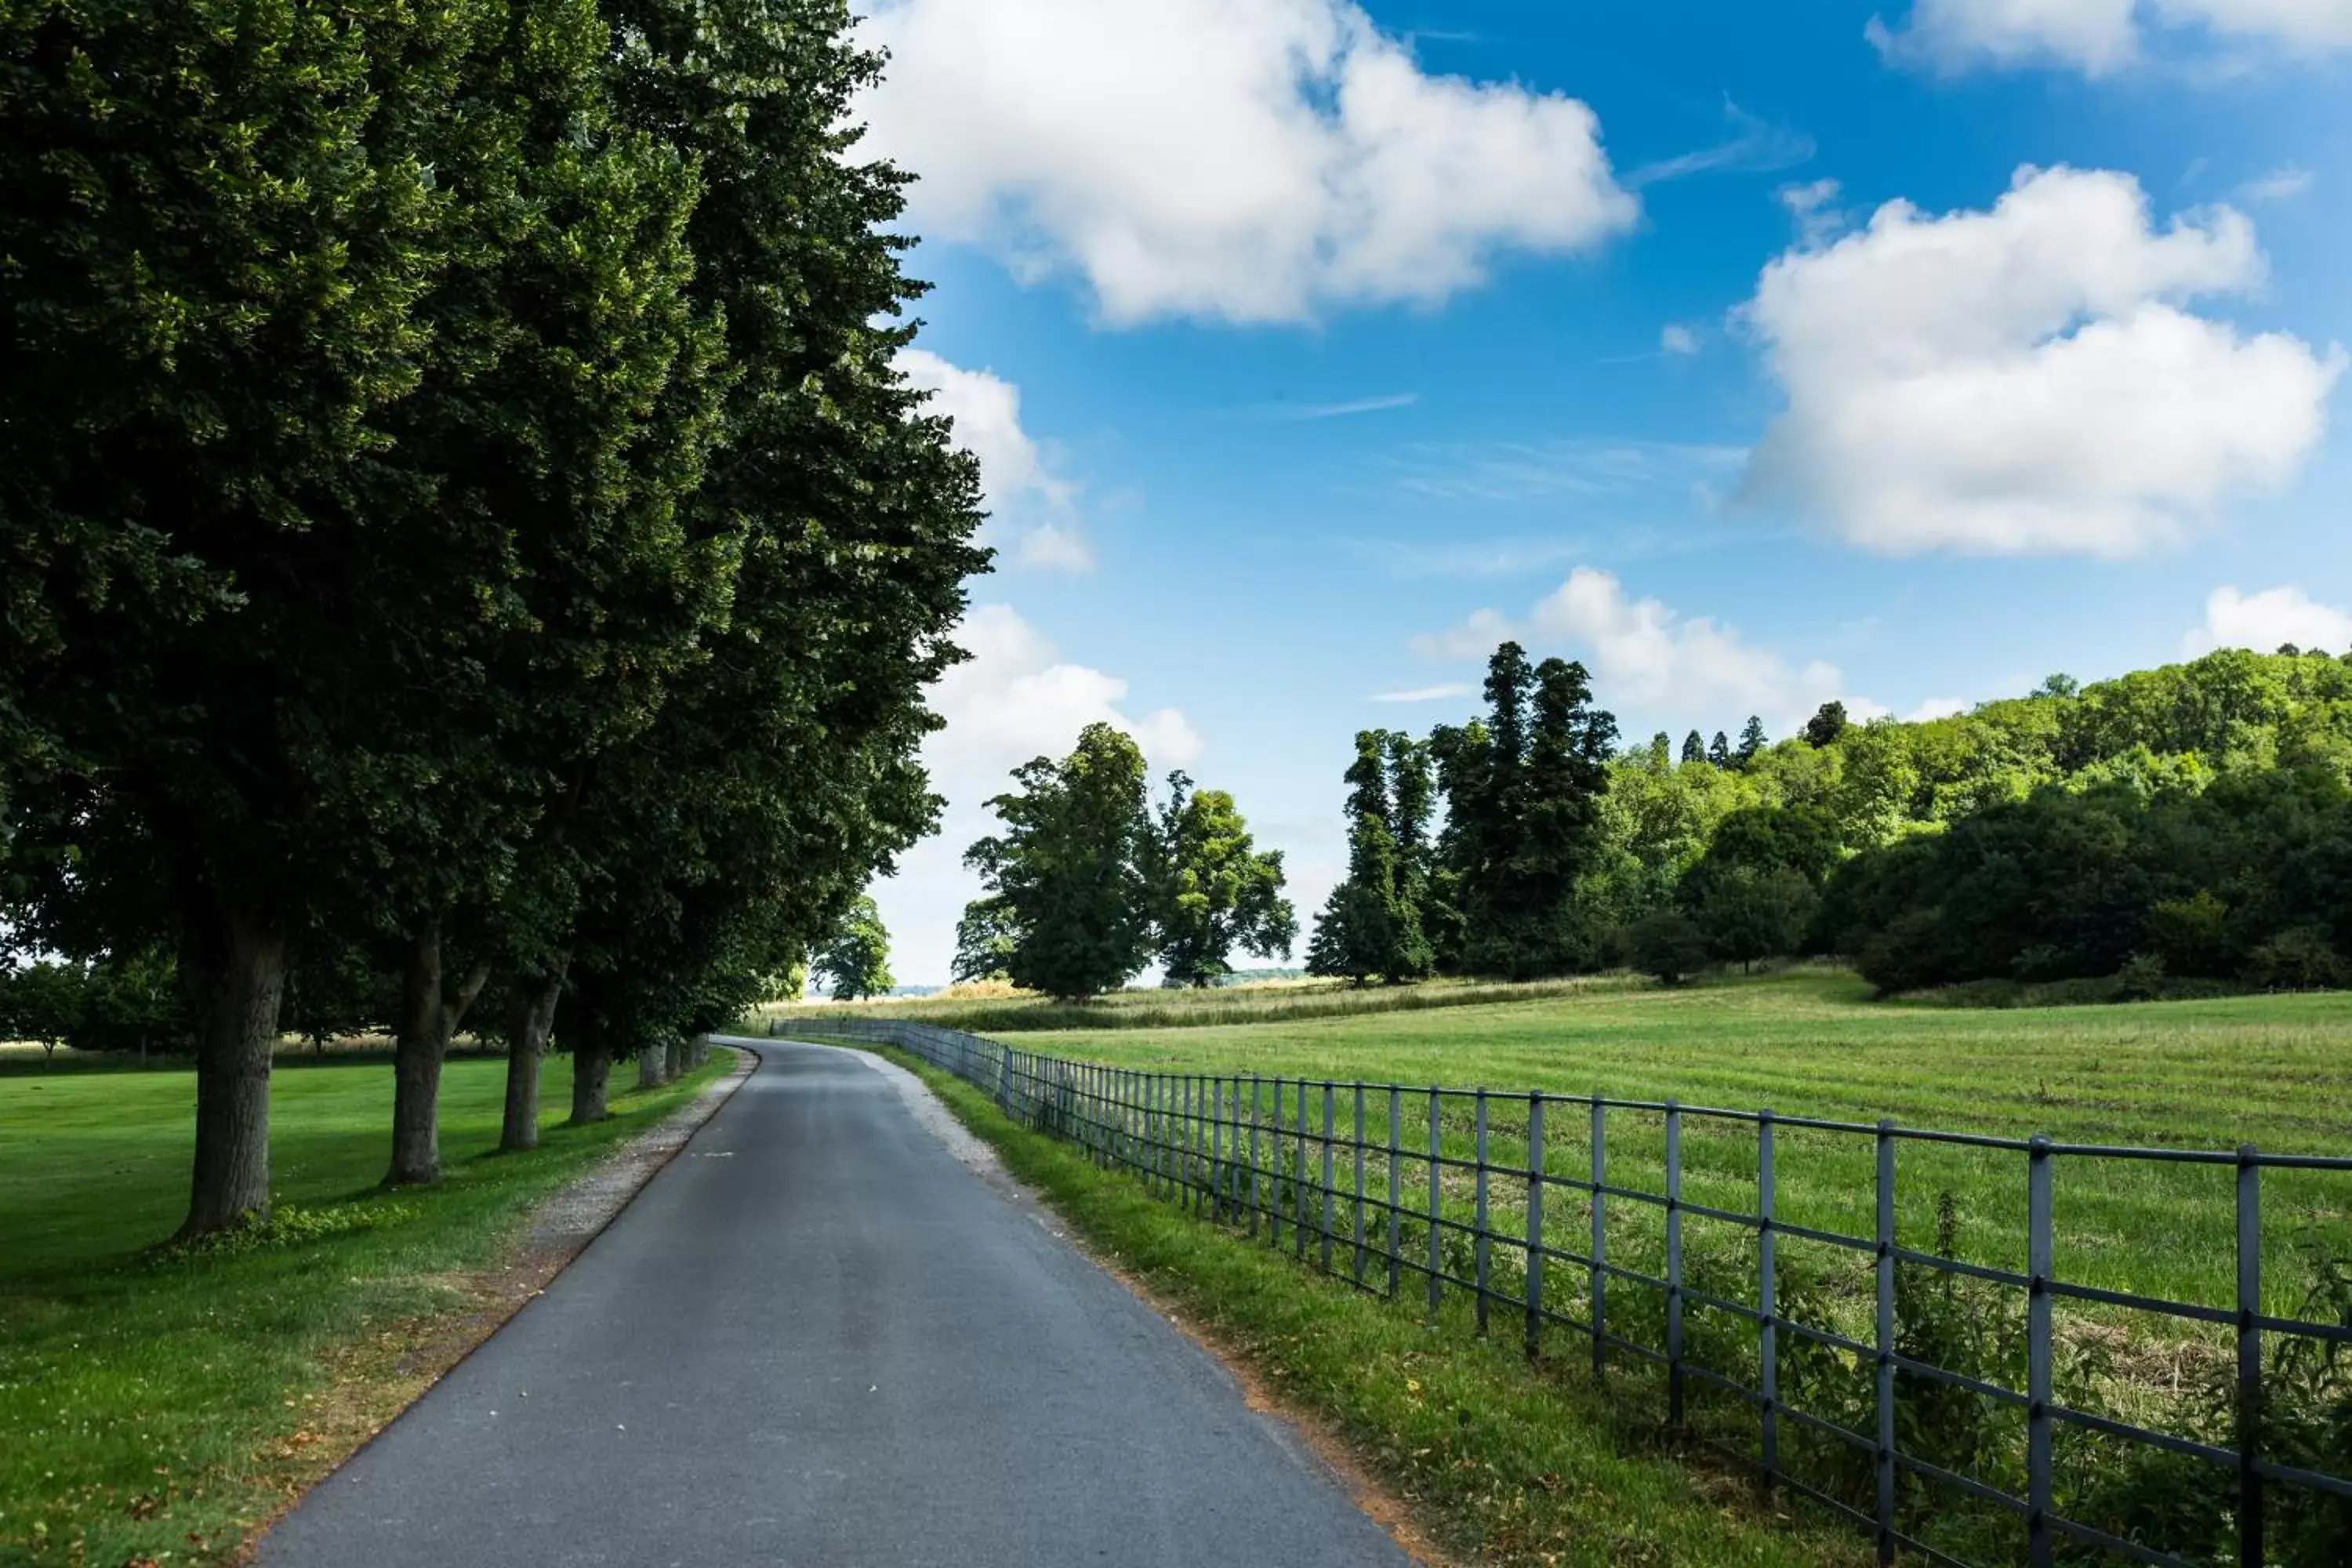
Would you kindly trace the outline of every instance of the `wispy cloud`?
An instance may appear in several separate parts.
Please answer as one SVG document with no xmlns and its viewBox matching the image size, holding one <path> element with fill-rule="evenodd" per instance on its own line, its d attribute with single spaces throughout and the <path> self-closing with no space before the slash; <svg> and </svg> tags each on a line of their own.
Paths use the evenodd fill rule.
<svg viewBox="0 0 2352 1568">
<path fill-rule="evenodd" d="M 1414 405 L 1418 400 L 1418 394 L 1410 392 L 1370 396 L 1337 402 L 1317 404 L 1267 403 L 1247 405 L 1233 412 L 1244 417 L 1270 422 L 1312 421 L 1392 410 Z"/>
<path fill-rule="evenodd" d="M 1384 703 L 1412 703 L 1460 698 L 1472 694 L 1474 689 L 1469 683 L 1446 683 L 1429 687 L 1372 695 L 1369 700 Z"/>
<path fill-rule="evenodd" d="M 1635 190 L 1658 183 L 1717 173 L 1760 174 L 1786 170 L 1811 161 L 1817 148 L 1813 138 L 1789 126 L 1773 124 L 1746 111 L 1727 98 L 1724 112 L 1734 132 L 1727 140 L 1712 146 L 1657 160 L 1636 167 L 1624 179 L 1624 185 Z"/>
<path fill-rule="evenodd" d="M 1548 569 L 1589 552 L 1589 542 L 1570 538 L 1507 538 L 1480 541 L 1448 540 L 1433 542 L 1373 539 L 1342 539 L 1338 542 L 1376 561 L 1390 575 L 1408 581 L 1428 578 L 1471 579 L 1502 578 Z"/>
<path fill-rule="evenodd" d="M 2289 165 L 2276 169 L 2240 185 L 2234 193 L 2240 200 L 2250 202 L 2272 202 L 2290 199 L 2306 194 L 2315 184 L 2315 176 L 2309 169 Z"/>
<path fill-rule="evenodd" d="M 1623 496 L 1669 486 L 1704 485 L 1735 473 L 1747 459 L 1746 448 L 1641 440 L 1580 439 L 1536 443 L 1415 444 L 1386 459 L 1402 489 L 1438 500 L 1518 502 L 1560 496 Z"/>
</svg>

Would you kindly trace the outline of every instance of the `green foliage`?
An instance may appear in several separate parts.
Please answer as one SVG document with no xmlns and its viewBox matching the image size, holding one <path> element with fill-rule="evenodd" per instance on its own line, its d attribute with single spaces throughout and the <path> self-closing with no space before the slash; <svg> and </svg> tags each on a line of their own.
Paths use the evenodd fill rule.
<svg viewBox="0 0 2352 1568">
<path fill-rule="evenodd" d="M 1803 728 L 1802 738 L 1816 748 L 1824 748 L 1835 743 L 1850 725 L 1847 712 L 1842 701 L 1832 700 L 1822 704 Z"/>
<path fill-rule="evenodd" d="M 1364 731 L 1356 737 L 1356 756 L 1349 770 L 1349 864 L 1348 877 L 1332 890 L 1318 921 L 1306 963 L 1309 974 L 1347 977 L 1360 984 L 1380 975 L 1397 982 L 1417 979 L 1429 973 L 1433 958 L 1423 929 L 1420 890 L 1425 884 L 1423 862 L 1430 793 L 1425 754 L 1407 738 L 1381 731 Z"/>
<path fill-rule="evenodd" d="M 835 1001 L 850 1001 L 886 994 L 896 984 L 888 968 L 888 935 L 872 895 L 861 892 L 851 904 L 830 938 L 812 954 L 814 966 L 832 977 L 831 994 Z"/>
<path fill-rule="evenodd" d="M 71 1039 L 80 1028 L 88 986 L 85 973 L 79 966 L 54 962 L 37 962 L 0 973 L 0 1038 L 35 1042 L 42 1046 L 46 1058 L 53 1057 L 57 1047 Z"/>
<path fill-rule="evenodd" d="M 1287 958 L 1296 937 L 1296 915 L 1282 893 L 1284 876 L 1280 851 L 1257 851 L 1231 795 L 1222 791 L 1194 791 L 1189 777 L 1179 772 L 1169 776 L 1170 796 L 1152 828 L 1140 841 L 1141 874 L 1149 895 L 1154 943 L 1169 985 L 1205 986 L 1230 971 L 1229 954 L 1235 946 L 1264 958 Z"/>
<path fill-rule="evenodd" d="M 1019 788 L 990 800 L 1005 829 L 970 847 L 964 863 L 982 878 L 994 910 L 965 918 L 975 933 L 992 926 L 1010 936 L 1003 968 L 1013 983 L 1058 997 L 1081 998 L 1119 986 L 1140 968 L 1150 954 L 1152 931 L 1149 894 L 1139 860 L 1150 826 L 1146 815 L 1144 757 L 1133 740 L 1105 722 L 1087 724 L 1072 753 L 1059 762 L 1040 756 L 1013 771 Z"/>
<path fill-rule="evenodd" d="M 1675 909 L 1662 909 L 1643 917 L 1631 927 L 1628 955 L 1636 968 L 1669 985 L 1680 984 L 1704 967 L 1711 954 L 1708 935 L 1695 920 Z"/>
</svg>

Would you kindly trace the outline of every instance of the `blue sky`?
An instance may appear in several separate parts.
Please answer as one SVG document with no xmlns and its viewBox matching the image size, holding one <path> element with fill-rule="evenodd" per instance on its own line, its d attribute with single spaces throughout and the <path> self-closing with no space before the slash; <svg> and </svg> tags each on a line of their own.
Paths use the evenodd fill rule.
<svg viewBox="0 0 2352 1568">
<path fill-rule="evenodd" d="M 1001 568 L 973 584 L 972 661 L 942 685 L 932 767 L 951 804 L 944 831 L 877 889 L 905 983 L 943 982 L 968 880 L 955 864 L 1007 769 L 1103 717 L 1129 726 L 1156 762 L 1234 793 L 1265 842 L 1286 849 L 1304 915 L 1341 870 L 1339 775 L 1356 729 L 1459 720 L 1497 635 L 1586 661 L 1625 732 L 1733 730 L 1753 710 L 1777 736 L 1825 697 L 1904 716 L 2016 693 L 2059 668 L 2089 679 L 2224 642 L 2352 645 L 2351 458 L 2337 413 L 2352 305 L 2352 0 L 1922 0 L 1872 5 L 1420 4 L 1311 0 L 872 0 L 865 27 L 894 53 L 890 79 L 862 106 L 876 146 L 911 168 L 927 331 L 908 364 L 983 461 Z"/>
</svg>

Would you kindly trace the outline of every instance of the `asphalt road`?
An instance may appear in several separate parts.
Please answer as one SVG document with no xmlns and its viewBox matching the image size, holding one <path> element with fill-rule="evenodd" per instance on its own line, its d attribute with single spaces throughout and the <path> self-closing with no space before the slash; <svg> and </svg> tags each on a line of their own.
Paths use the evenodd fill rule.
<svg viewBox="0 0 2352 1568">
<path fill-rule="evenodd" d="M 779 1042 L 726 1106 L 548 1289 L 289 1514 L 262 1544 L 264 1564 L 406 1568 L 549 1564 L 950 1565 L 987 1568 L 1281 1563 L 1287 1568 L 1406 1564 L 1408 1559 L 1281 1426 L 1249 1411 L 1227 1373 L 1052 1232 L 1033 1205 L 968 1170 L 912 1113 L 893 1082 L 855 1053 Z"/>
</svg>

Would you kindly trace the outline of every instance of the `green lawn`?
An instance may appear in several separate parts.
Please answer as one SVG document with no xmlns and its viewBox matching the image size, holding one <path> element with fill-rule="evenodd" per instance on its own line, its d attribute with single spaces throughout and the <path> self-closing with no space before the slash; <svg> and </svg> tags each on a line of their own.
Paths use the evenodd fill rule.
<svg viewBox="0 0 2352 1568">
<path fill-rule="evenodd" d="M 963 1121 L 996 1147 L 1014 1174 L 1041 1192 L 1099 1254 L 1232 1352 L 1285 1404 L 1325 1421 L 1432 1534 L 1467 1560 L 1517 1568 L 1651 1563 L 1698 1568 L 1811 1568 L 1865 1562 L 1868 1551 L 1849 1533 L 1759 1507 L 1744 1484 L 1676 1465 L 1639 1433 L 1654 1427 L 1601 1402 L 1573 1370 L 1531 1367 L 1506 1333 L 1491 1343 L 1472 1339 L 1458 1308 L 1434 1333 L 1412 1313 L 1302 1268 L 1231 1227 L 1202 1224 L 1058 1142 L 1013 1125 L 971 1088 L 897 1053 L 888 1053 L 922 1074 Z"/>
<path fill-rule="evenodd" d="M 191 1071 L 6 1068 L 0 1076 L 0 1563 L 118 1564 L 215 1560 L 233 1550 L 245 1525 L 267 1516 L 327 1449 L 364 1436 L 368 1414 L 400 1380 L 422 1318 L 465 1304 L 459 1276 L 490 1263 L 529 1205 L 680 1102 L 732 1059 L 722 1052 L 712 1067 L 660 1090 L 615 1093 L 613 1121 L 581 1131 L 557 1127 L 569 1099 L 569 1058 L 550 1058 L 543 1089 L 545 1146 L 528 1155 L 497 1155 L 504 1063 L 487 1058 L 452 1059 L 444 1080 L 441 1127 L 447 1181 L 429 1192 L 378 1193 L 389 1150 L 392 1072 L 383 1061 L 280 1062 L 272 1082 L 273 1202 L 285 1220 L 276 1239 L 197 1257 L 155 1252 L 184 1214 L 194 1080 Z"/>
</svg>

